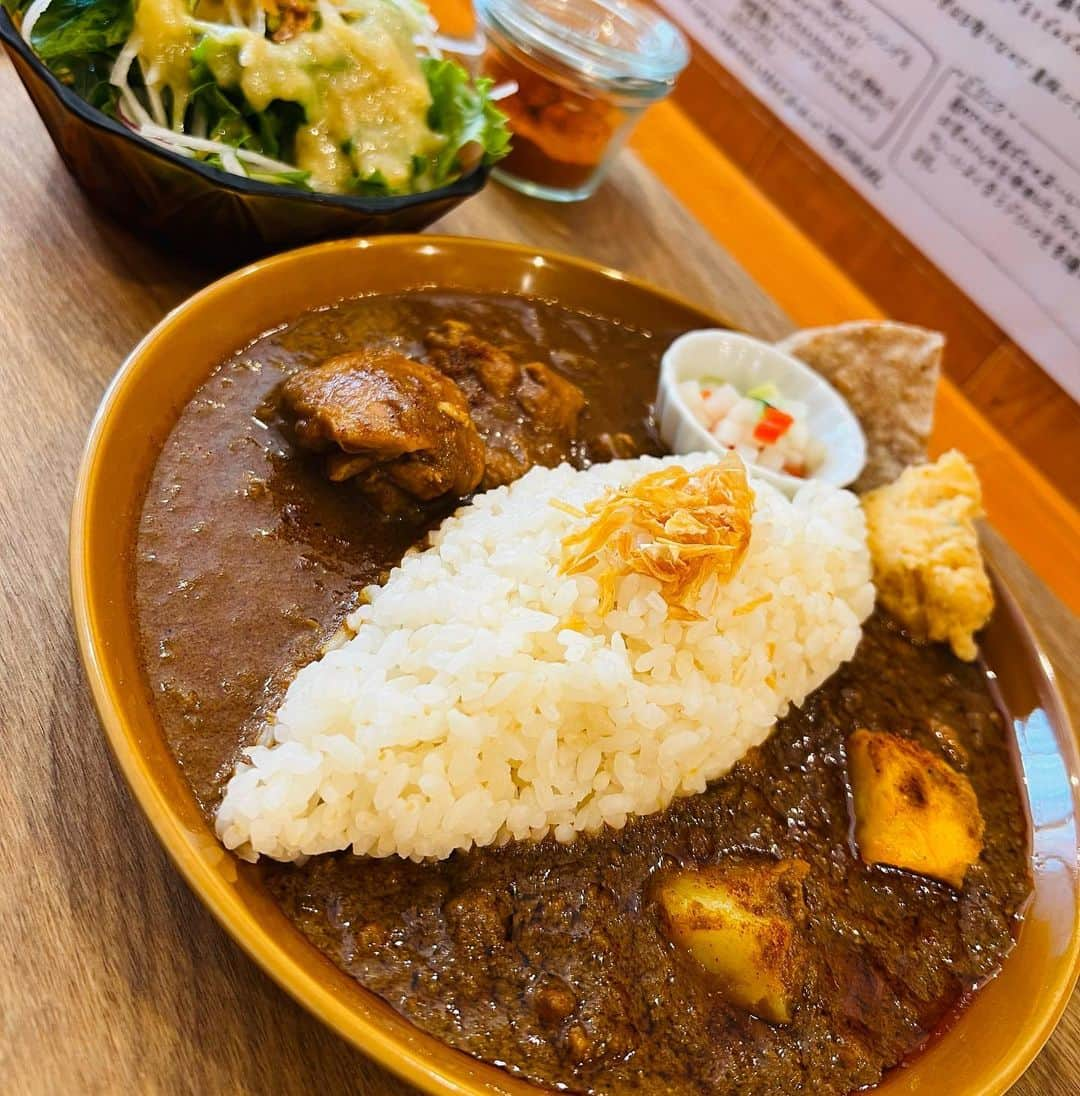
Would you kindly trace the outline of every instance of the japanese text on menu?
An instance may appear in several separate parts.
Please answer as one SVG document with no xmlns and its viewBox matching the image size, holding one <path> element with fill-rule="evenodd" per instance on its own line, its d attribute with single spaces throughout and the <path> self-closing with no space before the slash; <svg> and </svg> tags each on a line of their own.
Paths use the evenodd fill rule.
<svg viewBox="0 0 1080 1096">
<path fill-rule="evenodd" d="M 676 19 L 934 261 L 1074 396 L 1080 400 L 1080 0 L 661 0 Z"/>
</svg>

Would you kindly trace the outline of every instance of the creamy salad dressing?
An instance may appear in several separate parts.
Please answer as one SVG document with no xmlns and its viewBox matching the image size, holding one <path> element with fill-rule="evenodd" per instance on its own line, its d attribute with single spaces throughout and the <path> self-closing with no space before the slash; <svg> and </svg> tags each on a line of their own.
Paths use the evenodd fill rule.
<svg viewBox="0 0 1080 1096">
<path fill-rule="evenodd" d="M 191 87 L 190 81 L 191 55 L 195 41 L 190 13 L 184 0 L 139 0 L 134 10 L 134 30 L 140 40 L 138 54 L 147 87 L 159 92 L 167 88 L 172 93 L 172 119 L 174 128 L 180 130 Z"/>
<path fill-rule="evenodd" d="M 241 27 L 215 28 L 220 48 L 207 51 L 206 61 L 222 87 L 240 87 L 252 107 L 262 112 L 276 99 L 300 104 L 306 120 L 296 133 L 294 161 L 316 191 L 342 191 L 354 175 L 363 181 L 377 174 L 392 188 L 407 186 L 413 173 L 413 157 L 429 158 L 445 140 L 426 124 L 432 98 L 412 39 L 418 28 L 415 13 L 386 0 L 350 0 L 346 20 L 333 4 L 319 4 L 316 25 L 283 42 L 274 42 L 258 31 Z M 180 126 L 190 89 L 190 73 L 199 5 L 193 15 L 182 0 L 137 0 L 134 25 L 141 42 L 138 54 L 148 87 L 172 90 L 174 125 Z"/>
<path fill-rule="evenodd" d="M 406 184 L 412 172 L 412 157 L 430 155 L 443 141 L 426 125 L 431 96 L 413 44 L 411 22 L 393 5 L 376 0 L 367 4 L 359 20 L 347 22 L 324 7 L 322 26 L 279 44 L 251 32 L 238 32 L 244 39 L 238 55 L 242 91 L 257 111 L 264 109 L 274 99 L 294 100 L 304 106 L 307 123 L 297 131 L 295 153 L 296 166 L 311 173 L 311 184 L 317 189 L 341 189 L 352 173 L 365 180 L 378 172 L 392 188 Z"/>
</svg>

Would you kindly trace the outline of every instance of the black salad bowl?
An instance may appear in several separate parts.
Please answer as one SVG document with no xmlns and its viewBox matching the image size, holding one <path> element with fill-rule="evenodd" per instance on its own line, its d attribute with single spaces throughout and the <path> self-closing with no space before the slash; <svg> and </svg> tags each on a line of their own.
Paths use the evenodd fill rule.
<svg viewBox="0 0 1080 1096">
<path fill-rule="evenodd" d="M 20 35 L 6 11 L 0 8 L 0 38 L 68 170 L 92 201 L 133 232 L 154 239 L 176 251 L 216 267 L 230 266 L 309 242 L 340 237 L 416 231 L 432 223 L 485 185 L 489 171 L 483 165 L 448 185 L 423 193 L 392 197 L 365 197 L 321 194 L 234 176 L 151 143 L 95 108 L 55 78 Z"/>
</svg>

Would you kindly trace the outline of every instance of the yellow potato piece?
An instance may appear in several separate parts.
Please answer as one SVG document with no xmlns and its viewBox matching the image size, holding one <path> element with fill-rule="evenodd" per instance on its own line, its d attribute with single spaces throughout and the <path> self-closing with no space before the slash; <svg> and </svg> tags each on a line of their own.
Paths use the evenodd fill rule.
<svg viewBox="0 0 1080 1096">
<path fill-rule="evenodd" d="M 879 601 L 918 638 L 949 642 L 958 657 L 971 661 L 978 653 L 973 635 L 986 624 L 993 610 L 993 594 L 981 555 L 974 520 L 982 515 L 981 488 L 973 467 L 960 453 L 950 450 L 933 463 L 908 468 L 895 482 L 867 493 L 860 499 L 867 524 L 867 539 Z"/>
<path fill-rule="evenodd" d="M 803 861 L 790 860 L 777 863 L 714 867 L 667 876 L 656 891 L 671 939 L 686 949 L 701 966 L 719 978 L 730 1001 L 772 1022 L 789 1022 L 794 999 L 802 985 L 799 957 L 799 924 L 806 915 L 801 884 L 810 867 Z"/>
<path fill-rule="evenodd" d="M 968 779 L 919 744 L 889 733 L 859 729 L 848 739 L 848 756 L 855 811 L 855 837 L 864 862 L 894 866 L 936 878 L 960 889 L 967 871 L 981 854 L 984 826 L 976 795 Z"/>
</svg>

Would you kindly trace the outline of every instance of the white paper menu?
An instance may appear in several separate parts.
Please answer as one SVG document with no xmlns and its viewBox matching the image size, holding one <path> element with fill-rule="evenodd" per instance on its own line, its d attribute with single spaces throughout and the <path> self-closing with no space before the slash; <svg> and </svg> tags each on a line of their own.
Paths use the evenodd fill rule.
<svg viewBox="0 0 1080 1096">
<path fill-rule="evenodd" d="M 1080 401 L 1080 0 L 659 0 L 672 17 L 909 238 L 1075 398 Z"/>
</svg>

